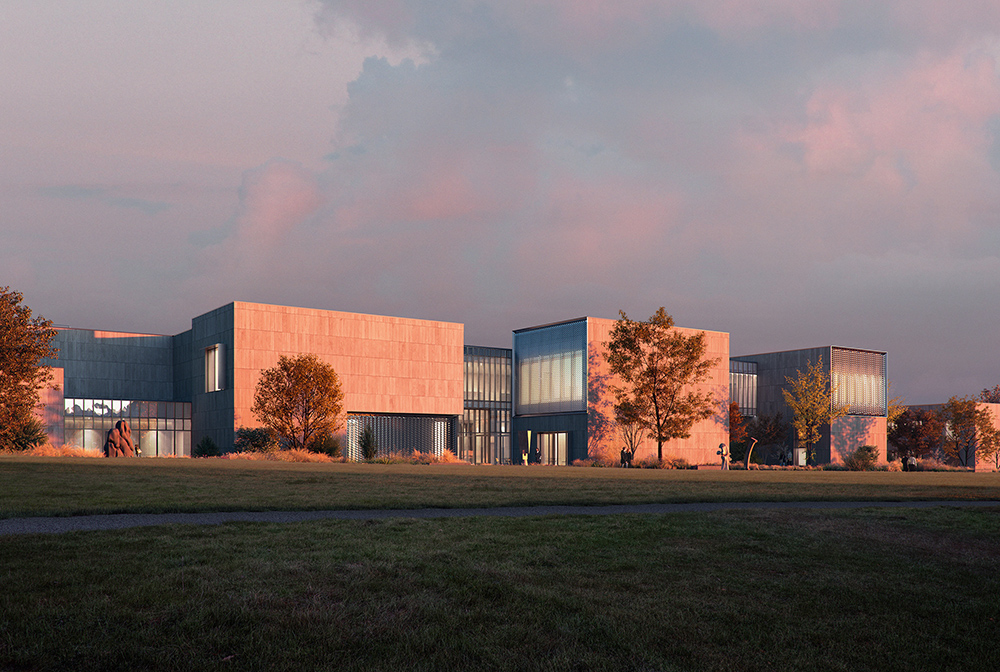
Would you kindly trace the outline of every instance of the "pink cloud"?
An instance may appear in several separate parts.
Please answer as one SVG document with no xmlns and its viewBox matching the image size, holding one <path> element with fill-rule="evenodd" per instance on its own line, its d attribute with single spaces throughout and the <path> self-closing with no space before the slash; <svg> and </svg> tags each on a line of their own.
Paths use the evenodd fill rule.
<svg viewBox="0 0 1000 672">
<path fill-rule="evenodd" d="M 300 223 L 317 210 L 324 201 L 313 173 L 296 163 L 282 160 L 272 160 L 260 167 L 246 172 L 240 191 L 241 208 L 238 218 L 238 234 L 241 238 L 251 240 L 257 245 L 270 246 L 279 241 L 291 228 Z"/>
<path fill-rule="evenodd" d="M 908 179 L 927 184 L 936 179 L 946 178 L 956 170 L 981 169 L 987 165 L 990 138 L 986 126 L 989 119 L 1000 112 L 1000 82 L 995 54 L 979 46 L 965 46 L 942 58 L 923 53 L 904 71 L 870 78 L 853 84 L 823 84 L 816 89 L 807 103 L 808 122 L 801 128 L 788 131 L 785 139 L 802 144 L 806 166 L 811 172 L 857 174 L 893 182 L 890 186 L 898 188 Z M 912 175 L 901 175 L 893 167 L 904 159 Z"/>
</svg>

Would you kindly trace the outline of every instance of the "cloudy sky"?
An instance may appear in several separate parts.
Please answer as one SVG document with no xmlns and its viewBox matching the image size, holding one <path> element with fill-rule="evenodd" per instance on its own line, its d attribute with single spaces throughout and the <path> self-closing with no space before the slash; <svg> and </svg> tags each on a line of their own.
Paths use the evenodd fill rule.
<svg viewBox="0 0 1000 672">
<path fill-rule="evenodd" d="M 913 403 L 935 402 L 1000 383 L 1000 4 L 993 0 L 387 0 L 44 0 L 0 0 L 0 283 L 22 291 L 31 307 L 56 324 L 174 334 L 188 328 L 191 317 L 235 299 L 464 322 L 468 344 L 509 346 L 511 329 L 586 315 L 647 317 L 662 305 L 684 326 L 730 332 L 733 355 L 823 345 L 886 349 L 894 391 Z"/>
</svg>

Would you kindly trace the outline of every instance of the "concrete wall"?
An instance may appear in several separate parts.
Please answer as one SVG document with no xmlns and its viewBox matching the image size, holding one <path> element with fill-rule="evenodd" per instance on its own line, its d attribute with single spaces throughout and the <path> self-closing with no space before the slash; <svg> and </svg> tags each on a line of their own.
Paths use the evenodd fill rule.
<svg viewBox="0 0 1000 672">
<path fill-rule="evenodd" d="M 878 461 L 884 463 L 887 459 L 887 421 L 886 417 L 860 416 L 846 416 L 834 420 L 830 431 L 829 452 L 821 454 L 817 449 L 817 461 L 822 463 L 843 464 L 846 457 L 860 446 L 865 445 L 875 446 L 878 450 Z"/>
<path fill-rule="evenodd" d="M 982 457 L 977 454 L 975 466 L 976 471 L 982 471 L 991 472 L 997 469 L 998 456 Z M 1000 404 L 994 403 L 979 403 L 978 406 L 985 409 L 990 415 L 992 419 L 993 427 L 1000 430 Z"/>
<path fill-rule="evenodd" d="M 49 439 L 49 444 L 55 447 L 61 446 L 65 443 L 64 420 L 64 396 L 62 390 L 64 386 L 63 369 L 52 367 L 53 378 L 50 386 L 40 391 L 39 396 L 40 407 L 35 411 L 35 415 L 43 424 Z"/>
<path fill-rule="evenodd" d="M 704 332 L 706 339 L 706 358 L 717 360 L 706 380 L 694 386 L 694 390 L 712 395 L 716 401 L 714 415 L 693 425 L 689 438 L 669 441 L 663 445 L 663 456 L 681 457 L 693 464 L 717 464 L 720 460 L 717 451 L 720 443 L 728 444 L 729 360 L 729 333 L 677 327 L 679 331 L 689 336 Z M 610 374 L 605 358 L 606 349 L 603 344 L 610 340 L 611 331 L 616 321 L 611 319 L 588 318 L 588 449 L 591 456 L 603 455 L 618 460 L 623 442 L 614 424 L 613 409 L 614 398 L 610 388 L 619 381 Z M 655 440 L 647 438 L 637 452 L 636 459 L 657 456 L 657 445 Z"/>
<path fill-rule="evenodd" d="M 44 364 L 63 369 L 63 396 L 71 398 L 120 399 L 163 401 L 173 401 L 173 344 L 170 336 L 60 328 L 52 344 L 60 350 L 56 359 L 44 360 Z"/>
<path fill-rule="evenodd" d="M 314 354 L 334 367 L 343 386 L 345 411 L 354 413 L 417 414 L 460 416 L 463 410 L 464 328 L 462 324 L 237 302 L 192 320 L 191 349 L 198 359 L 190 362 L 193 380 L 196 428 L 211 435 L 223 447 L 231 446 L 236 427 L 259 425 L 251 411 L 256 384 L 261 370 L 275 366 L 282 355 Z M 220 392 L 204 393 L 203 349 L 215 343 L 223 343 L 226 350 L 226 389 Z"/>
</svg>

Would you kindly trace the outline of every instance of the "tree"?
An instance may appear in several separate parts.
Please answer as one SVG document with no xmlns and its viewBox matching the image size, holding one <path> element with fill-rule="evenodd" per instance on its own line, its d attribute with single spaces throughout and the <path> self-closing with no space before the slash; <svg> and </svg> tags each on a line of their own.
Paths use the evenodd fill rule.
<svg viewBox="0 0 1000 672">
<path fill-rule="evenodd" d="M 946 454 L 958 460 L 960 466 L 971 466 L 978 449 L 978 429 L 988 423 L 992 426 L 988 413 L 985 408 L 980 407 L 974 397 L 961 397 L 953 396 L 940 409 L 940 417 L 945 426 L 944 439 L 942 447 Z"/>
<path fill-rule="evenodd" d="M 977 436 L 978 440 L 977 457 L 985 462 L 993 461 L 995 469 L 1000 469 L 1000 430 L 993 424 L 991 415 L 988 411 L 980 416 L 979 423 L 977 427 Z"/>
<path fill-rule="evenodd" d="M 783 419 L 782 415 L 776 412 L 772 415 L 763 414 L 756 417 L 747 425 L 747 434 L 751 441 L 756 440 L 760 445 L 759 455 L 767 456 L 784 455 L 786 451 L 785 444 L 789 430 L 789 426 Z M 750 457 L 752 461 L 752 443 L 747 446 L 750 450 Z M 746 452 L 743 459 L 747 460 Z"/>
<path fill-rule="evenodd" d="M 829 377 L 824 369 L 821 358 L 814 364 L 808 362 L 806 372 L 798 371 L 795 378 L 786 377 L 786 382 L 791 389 L 782 389 L 785 401 L 793 413 L 792 424 L 795 430 L 797 440 L 805 446 L 811 460 L 815 461 L 815 455 L 811 448 L 821 439 L 822 428 L 834 420 L 847 414 L 847 408 L 832 405 L 833 391 L 830 386 Z"/>
<path fill-rule="evenodd" d="M 891 428 L 902 413 L 906 410 L 905 401 L 904 397 L 891 397 L 887 404 L 887 426 Z M 891 381 L 887 386 L 887 393 L 891 393 Z"/>
<path fill-rule="evenodd" d="M 730 402 L 728 410 L 729 422 L 729 451 L 730 459 L 734 462 L 744 460 L 747 447 L 745 443 L 748 438 L 747 432 L 749 424 L 747 418 L 741 413 L 738 402 Z"/>
<path fill-rule="evenodd" d="M 1000 403 L 1000 385 L 996 385 L 992 388 L 987 388 L 982 390 L 980 394 L 980 401 L 987 403 Z"/>
<path fill-rule="evenodd" d="M 943 434 L 943 424 L 940 415 L 930 410 L 915 408 L 906 408 L 895 420 L 888 432 L 888 440 L 894 450 L 896 457 L 903 459 L 910 457 L 917 459 L 929 457 L 935 454 L 940 448 Z"/>
<path fill-rule="evenodd" d="M 693 424 L 711 416 L 715 409 L 711 394 L 692 390 L 691 386 L 706 379 L 717 360 L 705 358 L 706 344 L 704 332 L 688 336 L 675 329 L 673 320 L 662 307 L 645 322 L 633 321 L 622 311 L 611 332 L 611 340 L 604 344 L 607 349 L 605 356 L 611 372 L 619 377 L 623 384 L 611 386 L 618 404 L 631 403 L 638 413 L 639 423 L 657 442 L 658 461 L 663 462 L 663 442 L 673 439 L 689 437 Z"/>
<path fill-rule="evenodd" d="M 195 445 L 193 452 L 193 457 L 216 457 L 220 455 L 219 447 L 211 437 L 206 435 Z"/>
<path fill-rule="evenodd" d="M 746 419 L 741 413 L 738 402 L 730 402 L 729 407 L 729 434 L 730 444 L 737 443 L 742 443 L 747 437 L 747 423 Z"/>
<path fill-rule="evenodd" d="M 616 423 L 625 445 L 625 449 L 629 452 L 630 456 L 634 457 L 636 451 L 641 444 L 645 433 L 642 422 L 642 411 L 631 401 L 626 399 L 614 405 L 614 411 Z"/>
<path fill-rule="evenodd" d="M 57 332 L 51 322 L 39 316 L 32 317 L 32 309 L 22 304 L 23 295 L 6 287 L 0 287 L 0 449 L 14 449 L 16 444 L 31 427 L 35 409 L 39 406 L 39 391 L 51 383 L 53 376 L 49 367 L 41 365 L 41 359 L 55 357 L 58 351 L 50 345 Z"/>
<path fill-rule="evenodd" d="M 322 361 L 315 354 L 302 354 L 294 357 L 280 356 L 277 366 L 262 371 L 256 387 L 254 403 L 251 410 L 260 422 L 276 433 L 283 441 L 286 448 L 310 449 L 314 442 L 334 433 L 340 426 L 343 407 L 343 395 L 338 377 L 332 366 Z"/>
</svg>

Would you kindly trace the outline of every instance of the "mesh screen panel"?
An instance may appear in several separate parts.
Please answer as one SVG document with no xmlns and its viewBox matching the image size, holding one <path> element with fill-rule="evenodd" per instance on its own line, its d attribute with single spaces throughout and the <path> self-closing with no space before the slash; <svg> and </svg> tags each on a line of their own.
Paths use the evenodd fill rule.
<svg viewBox="0 0 1000 672">
<path fill-rule="evenodd" d="M 833 401 L 835 405 L 848 407 L 850 415 L 885 416 L 887 408 L 887 390 L 886 357 L 884 353 L 838 348 L 832 348 L 831 379 L 835 389 Z"/>
<path fill-rule="evenodd" d="M 346 420 L 347 445 L 347 457 L 358 462 L 362 459 L 360 447 L 360 437 L 364 428 L 370 426 L 374 434 L 379 457 L 386 457 L 393 453 L 410 455 L 417 451 L 441 456 L 445 450 L 455 451 L 455 430 L 456 420 L 448 416 L 417 416 L 362 414 L 350 414 Z"/>
</svg>

